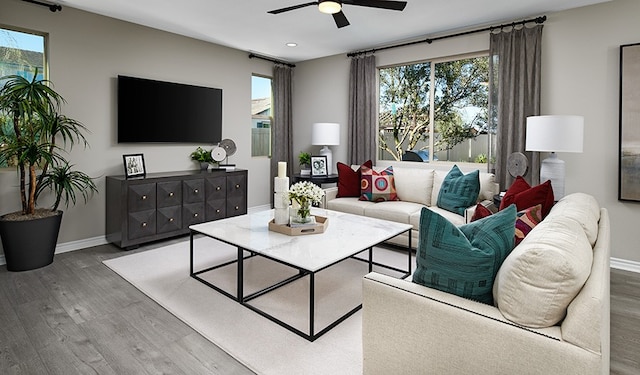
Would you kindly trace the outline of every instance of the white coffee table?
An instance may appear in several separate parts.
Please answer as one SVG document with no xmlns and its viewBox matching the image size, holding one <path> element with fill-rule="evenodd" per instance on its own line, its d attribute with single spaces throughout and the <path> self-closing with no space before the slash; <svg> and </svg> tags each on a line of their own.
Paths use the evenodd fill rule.
<svg viewBox="0 0 640 375">
<path fill-rule="evenodd" d="M 272 210 L 234 217 L 190 226 L 190 276 L 308 340 L 313 341 L 346 319 L 362 307 L 361 303 L 335 321 L 316 333 L 314 327 L 314 282 L 316 273 L 364 251 L 369 250 L 368 264 L 370 273 L 374 264 L 400 272 L 406 276 L 411 274 L 411 225 L 322 209 L 313 209 L 312 214 L 328 217 L 328 226 L 324 233 L 298 236 L 290 236 L 268 230 L 268 223 L 274 215 Z M 309 317 L 309 332 L 304 332 L 248 303 L 252 299 L 306 276 L 310 276 Z M 246 258 L 256 255 L 264 257 L 298 270 L 298 274 L 245 297 L 243 290 L 244 269 L 243 263 Z M 194 271 L 194 234 L 201 234 L 237 247 L 237 260 Z M 408 231 L 409 243 L 407 249 L 408 260 L 406 269 L 399 269 L 382 264 L 374 263 L 372 257 L 372 247 Z M 231 294 L 199 276 L 199 275 L 237 262 L 237 284 L 236 295 Z M 247 251 L 251 256 L 246 256 Z"/>
</svg>

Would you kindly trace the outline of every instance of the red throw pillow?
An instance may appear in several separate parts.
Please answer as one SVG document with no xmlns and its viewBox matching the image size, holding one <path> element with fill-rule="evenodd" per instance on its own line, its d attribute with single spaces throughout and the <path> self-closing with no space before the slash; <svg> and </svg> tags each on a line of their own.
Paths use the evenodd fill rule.
<svg viewBox="0 0 640 375">
<path fill-rule="evenodd" d="M 355 171 L 348 165 L 339 162 L 337 163 L 338 179 L 337 187 L 338 187 L 337 197 L 359 197 L 361 193 L 361 173 L 362 165 L 372 169 L 372 161 L 369 160 L 364 163 Z"/>
<path fill-rule="evenodd" d="M 492 215 L 492 213 L 488 208 L 483 205 L 479 203 L 478 203 L 471 219 L 471 222 L 475 221 L 488 216 Z"/>
<path fill-rule="evenodd" d="M 502 198 L 499 210 L 500 210 L 512 204 L 516 204 L 517 211 L 520 211 L 538 204 L 542 204 L 542 217 L 544 218 L 550 211 L 554 203 L 554 198 L 551 181 L 547 181 L 532 188 L 523 177 L 518 176 L 514 182 Z"/>
</svg>

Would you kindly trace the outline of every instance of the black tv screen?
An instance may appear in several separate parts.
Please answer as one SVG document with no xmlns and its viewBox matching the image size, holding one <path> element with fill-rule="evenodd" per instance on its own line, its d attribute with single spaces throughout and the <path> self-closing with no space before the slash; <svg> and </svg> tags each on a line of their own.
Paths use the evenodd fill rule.
<svg viewBox="0 0 640 375">
<path fill-rule="evenodd" d="M 118 128 L 117 137 L 118 143 L 145 142 L 202 143 L 214 144 L 221 141 L 222 129 L 222 89 L 174 83 L 118 75 Z"/>
</svg>

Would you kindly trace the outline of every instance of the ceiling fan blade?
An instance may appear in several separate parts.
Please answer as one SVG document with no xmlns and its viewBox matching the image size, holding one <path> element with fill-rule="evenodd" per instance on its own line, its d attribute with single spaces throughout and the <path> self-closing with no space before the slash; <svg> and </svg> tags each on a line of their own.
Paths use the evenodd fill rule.
<svg viewBox="0 0 640 375">
<path fill-rule="evenodd" d="M 345 4 L 360 6 L 378 8 L 390 10 L 395 10 L 402 11 L 406 7 L 407 3 L 406 1 L 376 0 L 343 0 L 342 3 Z"/>
<path fill-rule="evenodd" d="M 284 8 L 268 11 L 268 13 L 273 14 L 278 14 L 289 11 L 294 10 L 313 5 L 319 5 L 318 1 L 314 1 L 316 2 L 311 2 L 292 6 Z"/>
<path fill-rule="evenodd" d="M 340 28 L 350 25 L 350 24 L 346 17 L 342 11 L 339 12 L 334 14 L 333 13 L 333 17 L 337 27 Z"/>
</svg>

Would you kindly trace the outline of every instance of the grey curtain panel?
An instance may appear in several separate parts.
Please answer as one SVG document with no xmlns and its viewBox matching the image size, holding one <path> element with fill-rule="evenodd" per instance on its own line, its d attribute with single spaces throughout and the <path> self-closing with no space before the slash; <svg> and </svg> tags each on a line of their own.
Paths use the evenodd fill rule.
<svg viewBox="0 0 640 375">
<path fill-rule="evenodd" d="M 348 157 L 351 164 L 360 164 L 370 159 L 375 161 L 377 152 L 377 120 L 376 122 L 377 111 L 376 62 L 374 54 L 367 56 L 352 57 L 350 68 L 349 89 L 348 138 L 349 153 Z"/>
<path fill-rule="evenodd" d="M 541 45 L 543 24 L 529 28 L 525 27 L 505 32 L 494 33 L 490 35 L 490 116 L 491 126 L 496 130 L 495 155 L 495 174 L 502 190 L 507 189 L 513 181 L 507 170 L 507 157 L 514 152 L 524 152 L 529 161 L 529 168 L 525 178 L 531 185 L 539 183 L 540 160 L 538 152 L 525 152 L 526 122 L 527 116 L 540 115 L 541 55 Z"/>
<path fill-rule="evenodd" d="M 292 152 L 293 147 L 292 102 L 292 88 L 293 68 L 282 65 L 274 65 L 273 72 L 272 88 L 273 92 L 273 115 L 271 151 L 270 178 L 271 191 L 273 191 L 274 179 L 277 175 L 278 161 L 287 161 L 287 175 L 292 177 L 294 160 Z M 273 206 L 273 195 L 271 195 L 271 202 Z"/>
</svg>

